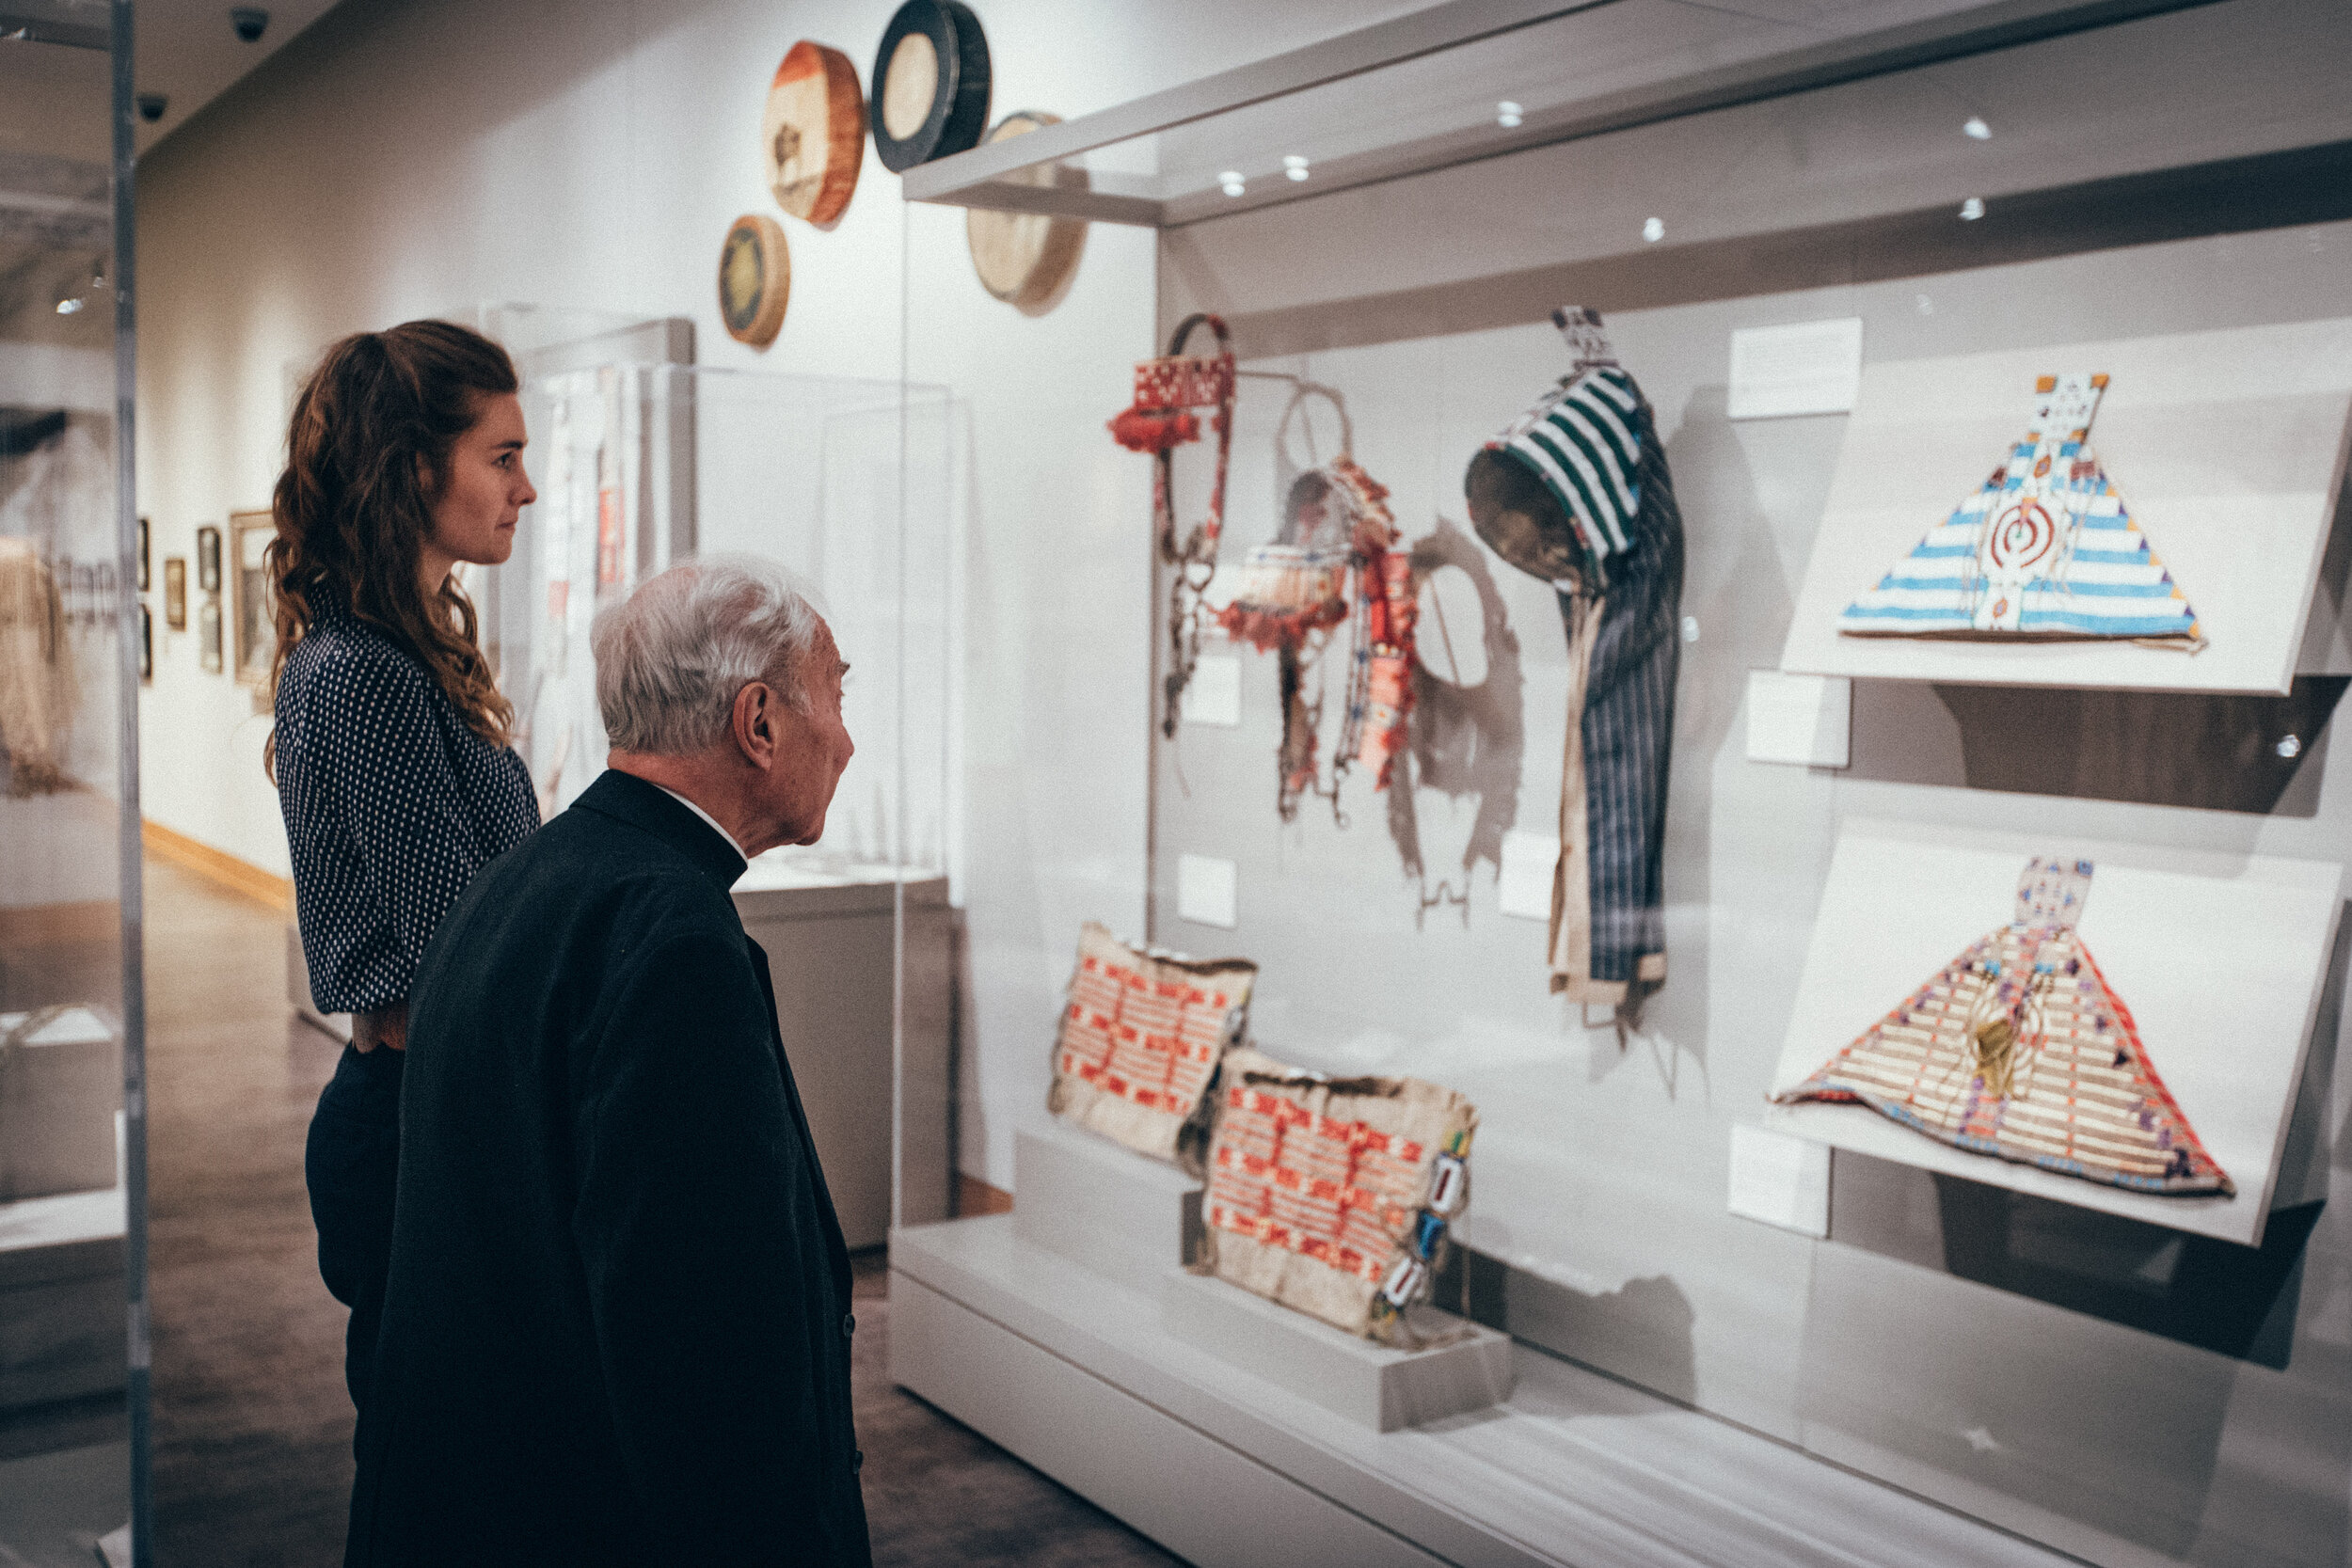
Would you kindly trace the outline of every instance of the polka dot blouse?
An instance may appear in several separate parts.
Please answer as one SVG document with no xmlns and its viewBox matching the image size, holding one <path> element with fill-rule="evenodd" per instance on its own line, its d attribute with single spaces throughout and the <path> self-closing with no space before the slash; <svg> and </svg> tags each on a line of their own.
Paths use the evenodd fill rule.
<svg viewBox="0 0 2352 1568">
<path fill-rule="evenodd" d="M 337 609 L 327 609 L 293 650 L 285 662 L 276 702 L 278 789 L 290 846 L 299 926 L 315 1005 L 323 1012 L 372 1011 L 404 1000 L 431 935 L 477 870 L 538 827 L 538 807 L 526 767 L 511 747 L 493 745 L 471 730 L 427 671 L 389 639 Z"/>
</svg>

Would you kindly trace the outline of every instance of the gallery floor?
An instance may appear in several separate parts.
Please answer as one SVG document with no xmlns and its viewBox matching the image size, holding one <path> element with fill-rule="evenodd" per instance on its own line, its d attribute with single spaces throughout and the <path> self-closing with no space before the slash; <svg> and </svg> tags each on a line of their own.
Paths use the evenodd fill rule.
<svg viewBox="0 0 2352 1568">
<path fill-rule="evenodd" d="M 315 1568 L 340 1560 L 352 1421 L 339 1366 L 343 1312 L 319 1283 L 301 1168 L 307 1117 L 338 1051 L 324 1036 L 290 1020 L 285 1005 L 280 913 L 153 861 L 148 869 L 151 1059 L 155 1459 L 157 1560 L 165 1568 Z M 1174 1560 L 1122 1525 L 887 1381 L 887 1270 L 879 1252 L 862 1259 L 853 1384 L 876 1562 L 889 1564 L 1141 1564 Z"/>
</svg>

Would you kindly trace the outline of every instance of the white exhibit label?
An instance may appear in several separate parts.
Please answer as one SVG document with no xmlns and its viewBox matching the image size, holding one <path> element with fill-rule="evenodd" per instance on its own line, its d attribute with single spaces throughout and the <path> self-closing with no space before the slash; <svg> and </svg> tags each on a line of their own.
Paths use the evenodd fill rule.
<svg viewBox="0 0 2352 1568">
<path fill-rule="evenodd" d="M 1178 857 L 1178 914 L 1185 921 L 1230 929 L 1237 926 L 1237 867 L 1232 861 L 1189 854 Z"/>
<path fill-rule="evenodd" d="M 1733 331 L 1730 341 L 1728 418 L 1738 420 L 1851 412 L 1858 395 L 1862 363 L 1863 319 L 1852 317 Z"/>
<path fill-rule="evenodd" d="M 1227 656 L 1202 655 L 1197 661 L 1193 673 L 1181 697 L 1181 712 L 1184 723 L 1234 727 L 1241 722 L 1241 659 Z"/>
<path fill-rule="evenodd" d="M 1503 834 L 1498 883 L 1498 905 L 1500 913 L 1549 923 L 1555 867 L 1562 848 L 1558 837 L 1513 830 Z"/>
<path fill-rule="evenodd" d="M 1790 674 L 1770 670 L 1750 671 L 1747 696 L 1746 756 L 1750 761 L 1842 768 L 1851 765 L 1851 682 L 1847 677 Z"/>
<path fill-rule="evenodd" d="M 1736 1123 L 1731 1129 L 1727 1207 L 1733 1214 L 1823 1239 L 1828 1234 L 1830 1151 L 1826 1145 L 1753 1126 Z"/>
</svg>

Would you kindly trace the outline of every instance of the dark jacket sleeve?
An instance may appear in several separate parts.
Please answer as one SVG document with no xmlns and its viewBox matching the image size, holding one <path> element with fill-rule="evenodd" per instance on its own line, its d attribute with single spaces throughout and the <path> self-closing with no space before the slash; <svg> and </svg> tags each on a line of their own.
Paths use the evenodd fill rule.
<svg viewBox="0 0 2352 1568">
<path fill-rule="evenodd" d="M 786 1101 L 766 1007 L 740 936 L 712 927 L 665 941 L 638 956 L 617 987 L 609 1019 L 574 1071 L 579 1195 L 574 1222 L 617 1441 L 654 1540 L 676 1550 L 679 1564 L 828 1562 L 847 1555 L 830 1540 L 824 1500 L 843 1456 L 828 1453 L 824 1349 L 811 1339 L 811 1293 L 827 1290 L 827 1253 L 809 1200 L 808 1162 Z"/>
<path fill-rule="evenodd" d="M 387 917 L 405 974 L 413 975 L 438 924 L 483 864 L 460 784 L 435 716 L 427 673 L 396 657 L 350 657 L 323 667 L 311 701 L 312 768 L 329 796 L 328 807 L 343 823 L 358 855 L 366 896 Z M 405 985 L 392 995 L 360 998 L 350 1005 L 363 1009 L 390 1005 L 407 995 Z"/>
</svg>

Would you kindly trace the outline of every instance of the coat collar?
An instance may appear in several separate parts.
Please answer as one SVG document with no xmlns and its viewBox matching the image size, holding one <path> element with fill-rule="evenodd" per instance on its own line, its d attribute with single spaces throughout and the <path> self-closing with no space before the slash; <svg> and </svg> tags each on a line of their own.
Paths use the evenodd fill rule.
<svg viewBox="0 0 2352 1568">
<path fill-rule="evenodd" d="M 742 875 L 748 863 L 725 837 L 660 788 L 622 770 L 607 768 L 573 803 L 575 809 L 582 808 L 640 829 L 680 852 L 725 892 Z"/>
</svg>

